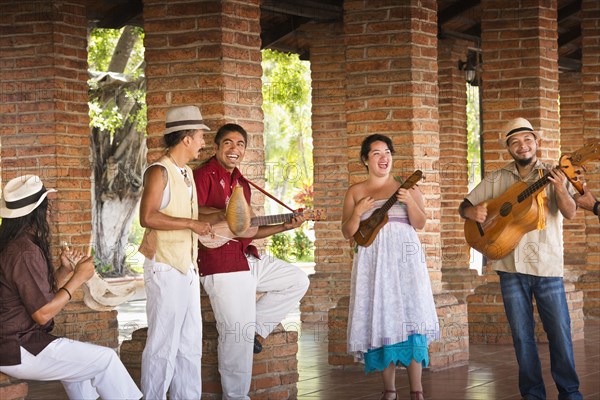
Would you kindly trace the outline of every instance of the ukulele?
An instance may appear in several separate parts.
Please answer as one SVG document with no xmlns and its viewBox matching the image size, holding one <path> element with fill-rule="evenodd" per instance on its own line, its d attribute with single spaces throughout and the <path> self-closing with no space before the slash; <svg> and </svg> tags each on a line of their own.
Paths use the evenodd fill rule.
<svg viewBox="0 0 600 400">
<path fill-rule="evenodd" d="M 543 190 L 550 182 L 549 177 L 551 173 L 547 173 L 531 185 L 524 182 L 518 182 L 509 187 L 506 192 L 494 199 L 486 201 L 487 211 L 486 220 L 482 223 L 467 219 L 464 225 L 465 238 L 468 244 L 491 260 L 501 259 L 510 253 L 515 248 L 526 233 L 536 229 L 538 221 L 538 206 L 533 197 Z M 570 155 L 561 155 L 559 162 L 559 168 L 579 192 L 583 194 L 583 164 L 593 159 L 600 160 L 600 141 L 583 147 Z"/>
<path fill-rule="evenodd" d="M 368 247 L 372 243 L 380 229 L 387 223 L 388 219 L 387 211 L 397 202 L 396 194 L 401 188 L 409 189 L 416 185 L 423 175 L 422 171 L 416 170 L 394 193 L 381 207 L 377 209 L 365 220 L 360 222 L 358 230 L 353 236 L 356 243 L 364 247 Z"/>
<path fill-rule="evenodd" d="M 234 234 L 230 229 L 227 221 L 220 221 L 212 226 L 214 235 L 200 235 L 199 240 L 204 247 L 213 249 L 221 246 L 231 240 L 235 240 L 236 237 L 243 238 L 251 238 L 255 236 L 260 226 L 269 225 L 279 223 L 286 223 L 291 221 L 291 219 L 297 216 L 303 216 L 306 220 L 317 221 L 326 220 L 326 212 L 324 209 L 306 210 L 300 209 L 295 212 L 290 213 L 262 216 L 255 216 L 250 219 L 250 227 L 239 234 Z"/>
</svg>

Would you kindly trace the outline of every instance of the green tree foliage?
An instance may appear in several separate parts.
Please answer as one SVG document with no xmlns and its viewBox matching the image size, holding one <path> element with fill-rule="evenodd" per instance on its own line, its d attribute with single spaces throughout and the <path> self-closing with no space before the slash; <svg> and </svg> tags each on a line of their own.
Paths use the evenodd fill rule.
<svg viewBox="0 0 600 400">
<path fill-rule="evenodd" d="M 90 31 L 88 38 L 88 69 L 92 71 L 103 72 L 108 72 L 110 63 L 119 40 L 125 28 L 119 29 L 109 29 L 95 28 Z M 132 31 L 133 36 L 139 39 L 135 41 L 127 62 L 126 67 L 122 72 L 137 77 L 144 73 L 140 67 L 144 60 L 144 52 L 143 41 L 144 33 L 142 28 L 138 27 L 126 27 Z"/>
<path fill-rule="evenodd" d="M 469 188 L 471 189 L 477 185 L 481 179 L 481 159 L 480 136 L 480 111 L 479 86 L 472 86 L 467 83 L 466 85 L 467 97 L 467 106 L 466 110 L 467 120 L 467 141 L 468 147 L 467 158 L 468 166 Z"/>
<path fill-rule="evenodd" d="M 287 204 L 293 206 L 294 197 L 301 193 L 312 193 L 313 171 L 311 117 L 311 88 L 309 62 L 300 61 L 297 54 L 287 54 L 270 50 L 263 50 L 263 109 L 265 117 L 264 140 L 265 145 L 266 185 L 268 190 Z M 267 203 L 265 208 L 267 213 L 275 213 L 271 204 Z M 306 207 L 305 203 L 299 203 L 295 206 Z M 296 198 L 306 200 L 304 195 Z"/>
<path fill-rule="evenodd" d="M 287 54 L 270 50 L 264 50 L 262 63 L 263 71 L 263 98 L 266 189 L 291 207 L 313 208 L 313 175 L 311 113 L 311 85 L 309 63 L 300 60 L 297 54 Z M 290 262 L 314 261 L 314 245 L 303 229 L 298 229 L 293 232 L 286 232 L 272 236 L 268 250 L 275 256 Z M 265 203 L 265 211 L 268 215 L 282 212 L 274 202 Z M 310 224 L 304 224 L 305 229 Z"/>
</svg>

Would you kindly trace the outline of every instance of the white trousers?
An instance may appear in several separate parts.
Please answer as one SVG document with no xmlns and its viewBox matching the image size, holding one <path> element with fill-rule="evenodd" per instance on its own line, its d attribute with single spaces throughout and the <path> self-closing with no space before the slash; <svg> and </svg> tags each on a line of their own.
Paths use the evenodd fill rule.
<svg viewBox="0 0 600 400">
<path fill-rule="evenodd" d="M 215 274 L 200 278 L 202 284 L 210 299 L 219 334 L 218 351 L 218 361 L 224 400 L 247 399 L 252 377 L 253 347 L 255 332 L 265 339 L 303 296 L 309 287 L 309 280 L 306 274 L 297 267 L 268 255 L 264 255 L 261 260 L 249 256 L 250 271 Z M 263 296 L 256 302 L 256 292 L 264 292 Z"/>
<path fill-rule="evenodd" d="M 133 381 L 114 350 L 109 348 L 66 338 L 59 338 L 51 343 L 36 356 L 21 347 L 21 364 L 13 366 L 0 366 L 0 371 L 18 379 L 49 381 L 60 380 L 64 387 L 69 399 L 96 399 L 100 397 L 105 400 L 141 399 L 142 394 Z"/>
<path fill-rule="evenodd" d="M 201 398 L 202 324 L 200 306 L 200 290 L 198 273 L 191 267 L 186 275 L 168 265 L 146 259 L 144 266 L 144 275 L 146 295 L 146 310 L 148 322 L 148 332 L 146 344 L 142 354 L 141 385 L 144 398 L 150 400 L 166 399 L 167 389 L 170 399 L 197 400 Z"/>
</svg>

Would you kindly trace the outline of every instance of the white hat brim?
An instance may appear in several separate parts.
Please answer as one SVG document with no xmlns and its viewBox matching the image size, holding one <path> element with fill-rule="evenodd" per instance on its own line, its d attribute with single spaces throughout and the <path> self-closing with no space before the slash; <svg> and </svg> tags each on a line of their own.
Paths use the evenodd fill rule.
<svg viewBox="0 0 600 400">
<path fill-rule="evenodd" d="M 22 217 L 29 214 L 34 210 L 42 203 L 49 193 L 57 192 L 57 189 L 47 189 L 36 202 L 20 208 L 16 209 L 11 209 L 7 208 L 4 199 L 0 199 L 0 218 L 17 218 Z"/>
</svg>

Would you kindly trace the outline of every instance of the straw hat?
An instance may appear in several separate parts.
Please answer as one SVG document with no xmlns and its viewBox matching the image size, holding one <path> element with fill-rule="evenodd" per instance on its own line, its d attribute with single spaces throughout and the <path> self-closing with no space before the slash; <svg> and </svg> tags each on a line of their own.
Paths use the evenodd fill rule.
<svg viewBox="0 0 600 400">
<path fill-rule="evenodd" d="M 166 118 L 166 123 L 164 135 L 174 132 L 184 130 L 197 129 L 210 130 L 210 128 L 204 124 L 201 113 L 198 107 L 194 106 L 182 106 L 180 107 L 176 107 L 168 110 Z"/>
<path fill-rule="evenodd" d="M 503 137 L 499 139 L 500 144 L 506 146 L 509 138 L 515 134 L 524 132 L 528 132 L 534 135 L 538 140 L 542 140 L 542 132 L 534 130 L 531 124 L 527 119 L 519 117 L 512 120 L 507 123 L 503 129 L 504 135 Z"/>
<path fill-rule="evenodd" d="M 38 176 L 34 175 L 26 175 L 10 180 L 4 187 L 2 199 L 0 199 L 0 218 L 17 218 L 27 215 L 37 208 L 43 201 L 49 193 L 57 191 L 54 189 L 46 189 Z"/>
</svg>

